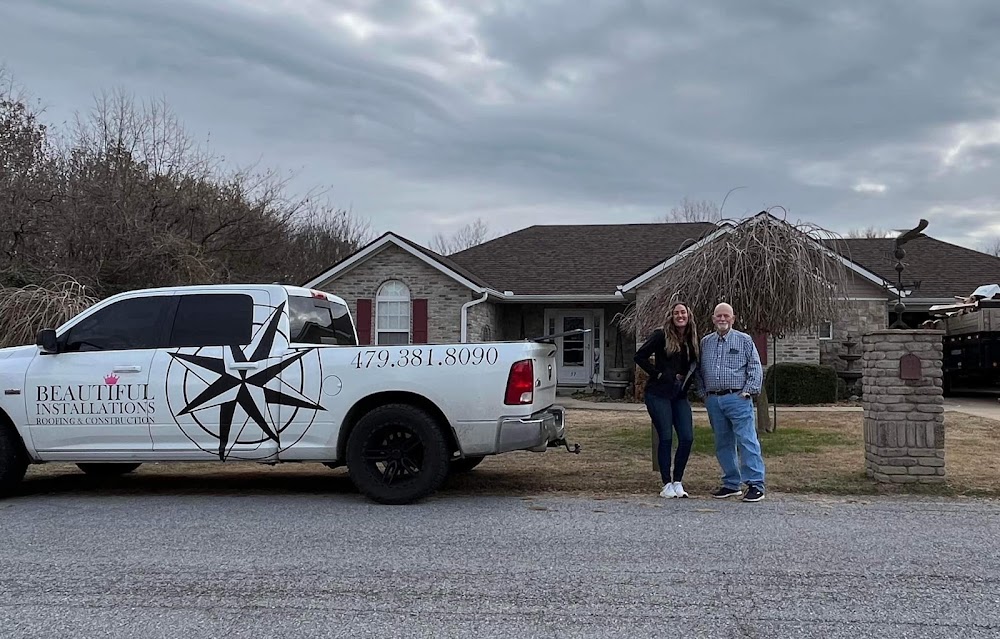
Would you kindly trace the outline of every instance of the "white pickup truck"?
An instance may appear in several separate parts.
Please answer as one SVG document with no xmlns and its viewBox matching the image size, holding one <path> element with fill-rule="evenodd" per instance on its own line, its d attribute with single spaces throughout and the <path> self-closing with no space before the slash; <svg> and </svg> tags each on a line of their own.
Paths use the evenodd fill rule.
<svg viewBox="0 0 1000 639">
<path fill-rule="evenodd" d="M 354 323 L 345 301 L 328 293 L 281 285 L 222 285 L 152 289 L 123 293 L 104 300 L 55 329 L 40 330 L 36 344 L 0 350 L 0 493 L 10 492 L 32 463 L 71 462 L 87 473 L 113 475 L 131 472 L 143 462 L 199 461 L 320 462 L 332 467 L 345 465 L 358 491 L 378 503 L 411 503 L 436 491 L 450 472 L 469 470 L 486 456 L 519 450 L 541 451 L 566 444 L 564 410 L 556 404 L 555 345 L 538 341 L 379 346 L 358 346 Z"/>
</svg>

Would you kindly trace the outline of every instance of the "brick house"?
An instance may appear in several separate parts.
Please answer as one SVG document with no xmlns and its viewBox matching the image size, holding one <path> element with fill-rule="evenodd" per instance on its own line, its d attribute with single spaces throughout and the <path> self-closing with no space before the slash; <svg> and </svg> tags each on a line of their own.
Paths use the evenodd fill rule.
<svg viewBox="0 0 1000 639">
<path fill-rule="evenodd" d="M 612 369 L 631 369 L 637 337 L 619 332 L 614 319 L 633 302 L 647 294 L 679 259 L 731 227 L 706 223 L 655 223 L 651 224 L 540 225 L 523 229 L 446 257 L 393 233 L 385 233 L 352 255 L 303 284 L 342 296 L 352 308 L 362 344 L 384 344 L 516 340 L 582 328 L 592 329 L 590 334 L 559 339 L 558 382 L 563 387 L 601 387 Z M 840 368 L 843 362 L 837 357 L 845 337 L 888 326 L 894 319 L 895 277 L 892 239 L 845 239 L 848 255 L 840 257 L 850 279 L 848 312 L 810 331 L 775 341 L 760 338 L 757 343 L 765 361 L 825 363 Z M 1000 259 L 923 235 L 907 244 L 905 282 L 919 282 L 907 296 L 905 320 L 912 326 L 926 318 L 930 305 L 951 302 L 955 296 L 965 296 L 984 283 L 1000 282 Z"/>
</svg>

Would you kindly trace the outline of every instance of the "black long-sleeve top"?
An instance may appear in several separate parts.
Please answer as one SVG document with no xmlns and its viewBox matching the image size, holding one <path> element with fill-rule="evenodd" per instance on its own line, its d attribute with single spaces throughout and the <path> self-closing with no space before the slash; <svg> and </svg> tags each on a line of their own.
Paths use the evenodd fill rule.
<svg viewBox="0 0 1000 639">
<path fill-rule="evenodd" d="M 647 392 L 657 392 L 671 396 L 678 382 L 677 375 L 686 376 L 693 362 L 687 343 L 683 343 L 679 352 L 667 354 L 666 349 L 666 338 L 663 329 L 656 329 L 645 342 L 638 348 L 634 357 L 634 362 L 650 376 L 646 386 Z M 650 356 L 655 357 L 655 364 L 650 362 Z"/>
</svg>

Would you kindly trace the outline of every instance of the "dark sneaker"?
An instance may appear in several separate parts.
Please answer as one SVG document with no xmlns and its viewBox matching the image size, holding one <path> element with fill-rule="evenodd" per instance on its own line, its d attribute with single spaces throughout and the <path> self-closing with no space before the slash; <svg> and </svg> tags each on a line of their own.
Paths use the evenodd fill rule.
<svg viewBox="0 0 1000 639">
<path fill-rule="evenodd" d="M 712 496 L 717 499 L 723 499 L 731 497 L 738 497 L 742 494 L 739 488 L 733 489 L 734 488 L 721 487 L 712 493 Z"/>
<path fill-rule="evenodd" d="M 744 495 L 742 500 L 746 502 L 756 502 L 761 501 L 764 497 L 764 492 L 755 486 L 750 486 Z"/>
</svg>

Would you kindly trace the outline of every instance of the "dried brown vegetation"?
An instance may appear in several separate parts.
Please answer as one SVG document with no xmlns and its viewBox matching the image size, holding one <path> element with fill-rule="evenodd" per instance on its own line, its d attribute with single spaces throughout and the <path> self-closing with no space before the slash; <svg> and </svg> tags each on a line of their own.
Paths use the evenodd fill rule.
<svg viewBox="0 0 1000 639">
<path fill-rule="evenodd" d="M 631 306 L 621 319 L 622 328 L 643 335 L 662 325 L 672 303 L 677 300 L 685 300 L 694 312 L 701 334 L 712 330 L 711 315 L 717 303 L 726 302 L 734 307 L 737 318 L 737 327 L 748 332 L 781 335 L 816 326 L 841 312 L 847 293 L 847 272 L 837 254 L 837 237 L 814 224 L 782 220 L 769 213 L 764 212 L 738 223 L 730 221 L 719 236 L 695 246 L 661 275 L 648 294 Z"/>
</svg>

